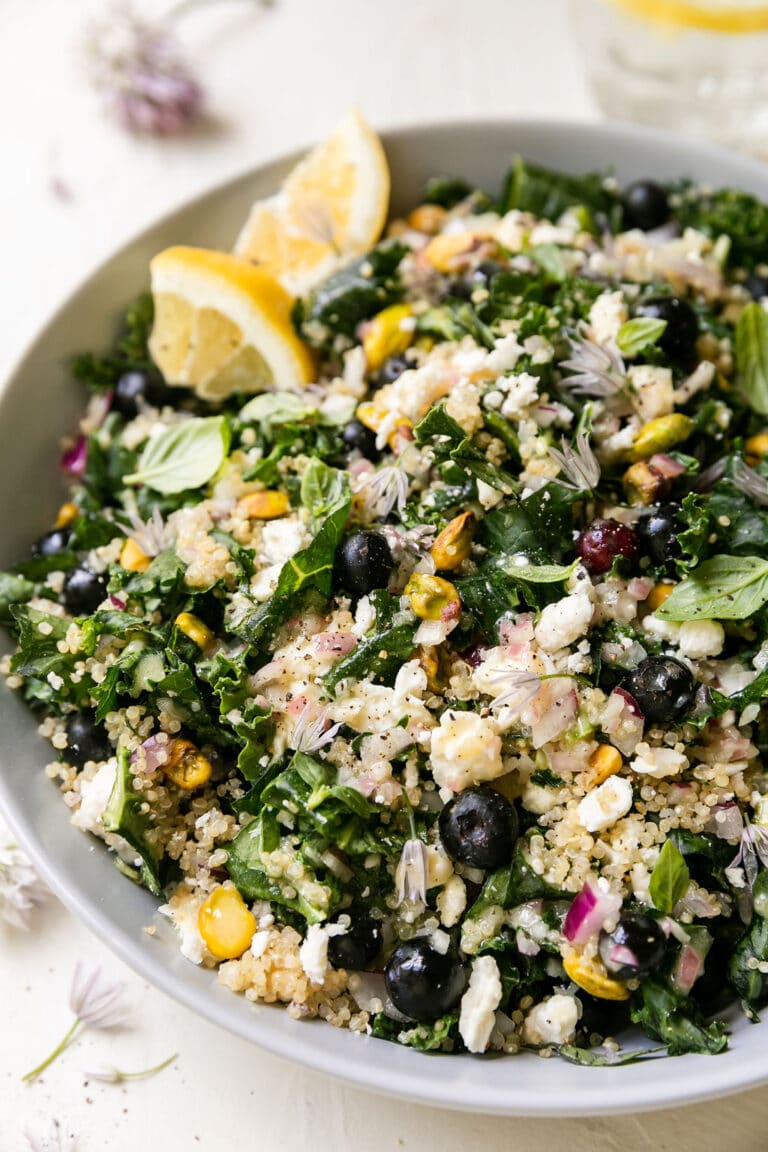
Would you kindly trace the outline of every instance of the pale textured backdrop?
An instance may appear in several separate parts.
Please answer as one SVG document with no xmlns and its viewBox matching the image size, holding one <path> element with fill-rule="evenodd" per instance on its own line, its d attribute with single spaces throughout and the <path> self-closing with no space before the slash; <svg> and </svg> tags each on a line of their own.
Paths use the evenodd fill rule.
<svg viewBox="0 0 768 1152">
<path fill-rule="evenodd" d="M 450 117 L 531 115 L 588 119 L 597 115 L 584 83 L 562 0 L 281 0 L 269 10 L 242 0 L 226 0 L 190 16 L 183 27 L 189 52 L 210 91 L 211 124 L 193 137 L 161 144 L 131 140 L 105 120 L 83 78 L 77 43 L 88 14 L 100 6 L 92 0 L 0 0 L 0 214 L 2 237 L 0 380 L 50 310 L 93 264 L 152 218 L 186 198 L 258 161 L 322 136 L 354 102 L 379 126 Z M 495 1120 L 441 1113 L 370 1096 L 278 1061 L 193 1016 L 140 981 L 53 901 L 26 936 L 0 931 L 0 1151 L 18 1152 L 25 1124 L 40 1130 L 52 1116 L 68 1122 L 79 1132 L 81 1152 L 181 1151 L 255 1146 L 262 1152 L 464 1152 L 647 1152 L 706 1152 L 725 1146 L 732 1152 L 760 1152 L 768 1147 L 768 1090 L 655 1116 L 572 1121 Z M 38 1060 L 67 1025 L 66 999 L 72 968 L 79 957 L 101 960 L 108 973 L 125 979 L 134 995 L 135 1026 L 119 1035 L 88 1035 L 32 1088 L 21 1088 L 18 1075 Z M 156 1062 L 177 1050 L 178 1063 L 154 1080 L 125 1088 L 85 1083 L 82 1069 L 106 1061 L 130 1070 Z M 53 194 L 54 184 L 69 191 L 69 200 Z"/>
</svg>

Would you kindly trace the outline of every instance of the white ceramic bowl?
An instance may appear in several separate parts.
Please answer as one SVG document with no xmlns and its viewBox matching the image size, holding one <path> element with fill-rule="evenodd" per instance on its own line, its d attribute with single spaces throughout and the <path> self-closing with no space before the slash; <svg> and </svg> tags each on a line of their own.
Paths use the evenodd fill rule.
<svg viewBox="0 0 768 1152">
<path fill-rule="evenodd" d="M 173 997 L 228 1029 L 280 1055 L 368 1088 L 432 1105 L 494 1114 L 583 1115 L 666 1107 L 743 1089 L 768 1079 L 768 1023 L 753 1027 L 735 1012 L 730 1052 L 714 1057 L 696 1055 L 613 1068 L 584 1068 L 527 1054 L 512 1059 L 425 1055 L 396 1045 L 339 1031 L 320 1022 L 298 1023 L 277 1007 L 256 1007 L 218 986 L 214 973 L 197 968 L 182 957 L 152 897 L 119 874 L 103 846 L 71 826 L 59 792 L 41 770 L 52 750 L 37 734 L 35 720 L 17 697 L 0 687 L 0 804 L 14 831 L 48 884 L 67 906 L 139 973 Z M 289 157 L 248 173 L 168 215 L 109 259 L 67 300 L 35 340 L 7 384 L 0 399 L 0 568 L 15 562 L 49 524 L 62 495 L 57 467 L 59 438 L 73 427 L 84 398 L 66 372 L 66 362 L 78 351 L 103 347 L 109 340 L 114 320 L 147 284 L 147 262 L 157 250 L 177 242 L 228 248 L 252 200 L 272 192 L 297 157 Z M 621 182 L 640 177 L 689 176 L 712 185 L 732 184 L 768 197 L 768 167 L 705 146 L 624 125 L 595 126 L 526 122 L 483 122 L 418 127 L 384 136 L 393 176 L 393 213 L 416 202 L 427 178 L 441 174 L 459 175 L 494 192 L 513 153 L 519 152 L 539 162 L 576 171 L 613 167 Z M 142 930 L 153 921 L 159 928 L 152 938 Z"/>
</svg>

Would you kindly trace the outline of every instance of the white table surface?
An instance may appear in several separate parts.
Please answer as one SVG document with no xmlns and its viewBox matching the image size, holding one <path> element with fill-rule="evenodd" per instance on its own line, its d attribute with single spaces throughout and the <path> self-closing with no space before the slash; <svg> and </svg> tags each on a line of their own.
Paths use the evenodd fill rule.
<svg viewBox="0 0 768 1152">
<path fill-rule="evenodd" d="M 184 41 L 210 93 L 210 122 L 193 136 L 160 143 L 132 140 L 106 120 L 85 81 L 78 46 L 85 20 L 104 5 L 90 0 L 0 0 L 0 217 L 2 233 L 0 380 L 51 309 L 88 269 L 154 216 L 253 163 L 322 136 L 353 103 L 381 126 L 452 117 L 529 115 L 589 119 L 597 114 L 583 79 L 562 0 L 282 0 L 271 9 L 248 0 L 223 0 L 189 16 L 183 25 Z M 768 1148 L 768 1092 L 759 1090 L 724 1101 L 653 1115 L 574 1121 L 497 1120 L 439 1112 L 378 1098 L 284 1063 L 200 1020 L 138 979 L 52 899 L 25 935 L 0 928 L 0 1150 L 24 1149 L 24 1127 L 42 1131 L 54 1117 L 77 1133 L 80 1152 L 252 1148 L 290 1152 L 456 1152 L 469 1148 L 492 1152 L 644 1152 L 648 1150 L 756 1152 Z M 41 1058 L 68 1026 L 67 995 L 73 967 L 79 958 L 100 962 L 111 977 L 126 980 L 136 1006 L 131 1027 L 119 1033 L 89 1033 L 32 1087 L 21 1086 L 20 1074 Z M 106 1062 L 130 1071 L 156 1062 L 177 1051 L 177 1062 L 154 1080 L 122 1086 L 87 1083 L 82 1070 Z M 66 200 L 52 191 L 56 183 L 70 191 Z M 144 0 L 147 12 L 164 6 Z"/>
</svg>

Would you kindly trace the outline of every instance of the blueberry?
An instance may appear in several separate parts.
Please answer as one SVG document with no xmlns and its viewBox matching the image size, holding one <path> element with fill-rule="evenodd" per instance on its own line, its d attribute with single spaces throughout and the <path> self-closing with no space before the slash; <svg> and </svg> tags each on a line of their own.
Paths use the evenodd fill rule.
<svg viewBox="0 0 768 1152">
<path fill-rule="evenodd" d="M 642 549 L 656 567 L 664 567 L 680 555 L 681 551 L 677 537 L 683 526 L 679 518 L 677 505 L 665 504 L 657 507 L 639 519 L 635 529 Z"/>
<path fill-rule="evenodd" d="M 84 710 L 71 714 L 66 723 L 67 745 L 65 759 L 80 768 L 88 761 L 100 762 L 109 758 L 112 754 L 112 748 L 106 734 L 105 730 L 97 725 L 94 711 Z"/>
<path fill-rule="evenodd" d="M 624 678 L 622 686 L 635 700 L 646 719 L 652 722 L 668 723 L 677 720 L 690 709 L 695 694 L 695 681 L 689 669 L 673 657 L 659 657 L 649 656 Z"/>
<path fill-rule="evenodd" d="M 345 934 L 330 936 L 328 944 L 328 958 L 332 967 L 358 971 L 365 969 L 377 956 L 381 948 L 382 941 L 380 924 L 365 913 L 360 912 L 351 916 L 351 923 Z"/>
<path fill-rule="evenodd" d="M 387 962 L 384 973 L 387 992 L 396 1009 L 409 1018 L 421 1021 L 432 1021 L 452 1010 L 458 1002 L 464 990 L 466 978 L 463 966 L 457 957 L 449 951 L 445 955 L 437 951 L 422 937 L 400 943 Z"/>
<path fill-rule="evenodd" d="M 583 1008 L 579 1027 L 588 1038 L 595 1033 L 602 1038 L 613 1037 L 628 1029 L 631 1024 L 629 1000 L 611 1001 L 593 997 L 580 990 L 577 994 Z"/>
<path fill-rule="evenodd" d="M 638 541 L 633 529 L 613 519 L 597 519 L 581 532 L 576 542 L 576 551 L 590 574 L 601 574 L 609 571 L 616 557 L 622 557 L 631 562 L 636 561 L 639 554 Z"/>
<path fill-rule="evenodd" d="M 32 546 L 32 553 L 35 557 L 56 555 L 67 550 L 71 536 L 71 529 L 67 527 L 53 529 L 38 539 Z"/>
<path fill-rule="evenodd" d="M 768 274 L 753 273 L 745 280 L 744 287 L 753 299 L 758 300 L 768 296 Z"/>
<path fill-rule="evenodd" d="M 497 261 L 490 260 L 481 262 L 469 275 L 451 282 L 445 293 L 446 297 L 451 297 L 468 300 L 472 299 L 473 293 L 479 289 L 489 290 L 492 279 L 500 272 L 505 271 L 505 266 Z"/>
<path fill-rule="evenodd" d="M 649 231 L 665 224 L 669 218 L 670 210 L 668 199 L 664 188 L 656 182 L 649 180 L 639 180 L 628 186 L 622 194 L 624 226 Z"/>
<path fill-rule="evenodd" d="M 377 389 L 396 380 L 407 370 L 412 366 L 408 360 L 402 355 L 395 355 L 387 359 L 381 367 L 375 377 L 375 382 Z"/>
<path fill-rule="evenodd" d="M 65 577 L 63 593 L 63 604 L 69 614 L 75 616 L 91 615 L 98 607 L 106 596 L 107 583 L 107 575 L 95 572 L 84 566 L 79 566 L 69 571 Z"/>
<path fill-rule="evenodd" d="M 168 390 L 160 378 L 148 372 L 135 370 L 124 373 L 118 380 L 113 395 L 112 407 L 127 419 L 133 419 L 139 414 L 140 400 L 145 400 L 148 404 L 158 407 L 166 402 Z"/>
<path fill-rule="evenodd" d="M 379 458 L 380 454 L 376 444 L 376 434 L 359 420 L 353 419 L 343 429 L 341 435 L 344 444 L 349 451 L 357 451 L 368 460 L 373 461 Z"/>
<path fill-rule="evenodd" d="M 635 311 L 637 316 L 666 320 L 667 327 L 657 343 L 671 360 L 689 362 L 694 358 L 696 341 L 699 333 L 699 322 L 695 311 L 684 299 L 672 296 L 651 297 L 639 305 Z"/>
<path fill-rule="evenodd" d="M 663 959 L 666 946 L 666 938 L 657 921 L 645 914 L 628 912 L 621 915 L 618 925 L 610 934 L 602 933 L 599 942 L 599 954 L 607 970 L 620 979 L 629 979 L 647 976 L 658 968 Z"/>
<path fill-rule="evenodd" d="M 439 819 L 440 839 L 449 857 L 457 862 L 481 869 L 493 869 L 510 860 L 518 831 L 517 813 L 509 801 L 489 786 L 479 786 L 463 790 L 442 809 Z"/>
<path fill-rule="evenodd" d="M 336 586 L 350 593 L 355 597 L 362 597 L 374 589 L 385 587 L 395 564 L 388 544 L 383 534 L 373 531 L 361 531 L 348 536 L 341 545 L 337 554 L 334 577 Z"/>
</svg>

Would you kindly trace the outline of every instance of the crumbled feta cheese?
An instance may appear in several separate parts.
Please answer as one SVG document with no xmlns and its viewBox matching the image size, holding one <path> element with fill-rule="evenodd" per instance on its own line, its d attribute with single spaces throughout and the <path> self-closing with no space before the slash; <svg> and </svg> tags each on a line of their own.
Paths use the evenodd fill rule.
<svg viewBox="0 0 768 1152">
<path fill-rule="evenodd" d="M 433 776 L 439 787 L 444 787 L 456 792 L 470 785 L 494 779 L 503 774 L 504 770 L 501 754 L 501 740 L 491 719 L 484 718 L 476 713 L 447 711 L 441 716 L 439 726 L 432 731 L 431 744 L 431 763 Z"/>
<path fill-rule="evenodd" d="M 640 742 L 635 749 L 636 754 L 630 765 L 631 770 L 638 774 L 650 776 L 657 779 L 677 775 L 689 766 L 688 758 L 682 753 L 683 744 L 677 744 L 674 748 L 664 747 L 651 747 L 647 742 Z"/>
<path fill-rule="evenodd" d="M 535 638 L 540 647 L 549 653 L 568 646 L 588 631 L 593 612 L 593 605 L 587 592 L 579 591 L 545 607 L 535 628 Z"/>
<path fill-rule="evenodd" d="M 71 822 L 80 829 L 93 832 L 102 830 L 102 816 L 114 786 L 116 775 L 116 765 L 114 760 L 110 760 L 101 766 L 90 780 L 80 779 L 80 805 L 72 815 Z"/>
<path fill-rule="evenodd" d="M 197 965 L 201 964 L 206 956 L 206 947 L 198 928 L 198 919 L 203 897 L 202 893 L 194 894 L 179 886 L 167 904 L 160 906 L 158 911 L 172 921 L 179 938 L 179 949 L 186 959 Z"/>
<path fill-rule="evenodd" d="M 308 926 L 306 936 L 299 949 L 299 957 L 303 970 L 313 984 L 323 984 L 328 967 L 328 949 L 329 933 L 327 927 L 316 924 Z"/>
<path fill-rule="evenodd" d="M 453 875 L 453 864 L 441 845 L 427 845 L 425 849 L 426 869 L 426 888 L 430 889 L 444 885 Z"/>
<path fill-rule="evenodd" d="M 355 635 L 359 637 L 365 635 L 374 625 L 376 618 L 376 612 L 373 604 L 368 596 L 362 596 L 356 606 L 354 623 L 351 627 L 350 631 Z"/>
<path fill-rule="evenodd" d="M 515 335 L 511 334 L 501 338 L 496 341 L 493 349 L 489 354 L 486 361 L 486 367 L 494 373 L 501 374 L 514 368 L 519 358 L 523 353 L 523 349 L 519 344 Z"/>
<path fill-rule="evenodd" d="M 589 314 L 589 323 L 594 341 L 601 345 L 614 340 L 623 324 L 628 320 L 628 314 L 622 291 L 604 292 L 597 297 L 591 307 Z"/>
<path fill-rule="evenodd" d="M 579 1017 L 579 1009 L 575 997 L 564 994 L 556 994 L 535 1005 L 526 1016 L 523 1026 L 523 1038 L 526 1043 L 534 1045 L 562 1044 L 570 1041 L 573 1037 Z"/>
<path fill-rule="evenodd" d="M 266 950 L 272 934 L 271 928 L 265 928 L 257 931 L 252 938 L 250 947 L 250 951 L 254 958 L 260 958 Z"/>
<path fill-rule="evenodd" d="M 651 613 L 642 620 L 642 625 L 643 631 L 650 635 L 669 642 L 676 644 L 678 641 L 681 625 L 674 622 L 662 619 Z"/>
<path fill-rule="evenodd" d="M 725 635 L 723 627 L 719 622 L 712 620 L 692 620 L 681 623 L 678 641 L 678 645 L 682 654 L 692 660 L 716 656 L 721 652 L 725 642 Z"/>
<path fill-rule="evenodd" d="M 452 927 L 458 923 L 465 910 L 467 901 L 466 886 L 463 879 L 458 874 L 453 874 L 449 878 L 438 895 L 436 901 L 442 924 L 446 927 Z"/>
<path fill-rule="evenodd" d="M 554 356 L 554 349 L 550 341 L 540 335 L 534 335 L 525 339 L 523 346 L 525 351 L 531 358 L 534 364 L 541 364 L 550 362 Z"/>
<path fill-rule="evenodd" d="M 538 399 L 538 392 L 539 378 L 525 372 L 518 375 L 509 377 L 504 381 L 506 396 L 501 411 L 506 418 L 519 418 L 525 414 L 526 409 Z"/>
<path fill-rule="evenodd" d="M 484 510 L 488 511 L 497 505 L 503 498 L 503 493 L 489 485 L 481 479 L 477 480 L 478 499 Z"/>
<path fill-rule="evenodd" d="M 577 806 L 577 817 L 581 825 L 589 832 L 600 831 L 612 825 L 629 811 L 632 805 L 633 795 L 630 780 L 620 776 L 612 776 L 590 791 Z"/>
<path fill-rule="evenodd" d="M 629 368 L 628 375 L 631 390 L 634 394 L 634 407 L 641 420 L 648 421 L 672 412 L 674 407 L 674 393 L 672 371 L 666 367 L 647 365 L 636 365 Z"/>
<path fill-rule="evenodd" d="M 305 546 L 308 541 L 306 530 L 298 519 L 282 518 L 272 521 L 268 521 L 263 524 L 262 531 L 262 543 L 261 554 L 263 559 L 269 564 L 284 564 Z"/>
<path fill-rule="evenodd" d="M 470 1052 L 481 1053 L 485 1051 L 488 1045 L 495 1021 L 495 1013 L 501 1001 L 502 988 L 499 970 L 494 957 L 485 955 L 473 960 L 469 985 L 462 998 L 461 1003 L 459 1025 L 459 1033 Z"/>
<path fill-rule="evenodd" d="M 275 590 L 283 564 L 279 563 L 270 565 L 262 569 L 251 577 L 250 588 L 253 598 L 260 602 L 267 600 Z"/>
</svg>

